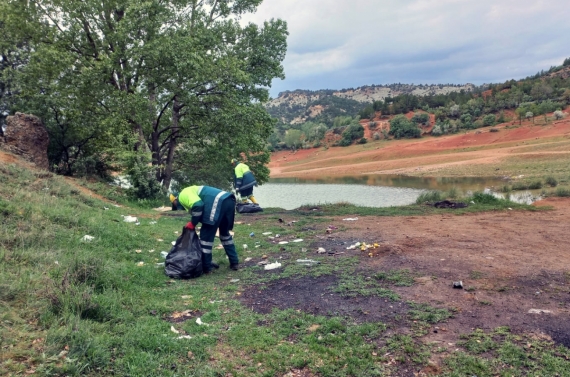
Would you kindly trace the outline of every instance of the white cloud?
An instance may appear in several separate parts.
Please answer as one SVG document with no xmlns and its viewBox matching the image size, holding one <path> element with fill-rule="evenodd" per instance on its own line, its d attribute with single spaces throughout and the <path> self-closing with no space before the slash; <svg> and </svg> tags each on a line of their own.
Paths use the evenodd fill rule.
<svg viewBox="0 0 570 377">
<path fill-rule="evenodd" d="M 310 89 L 351 87 L 368 84 L 385 84 L 423 79 L 423 83 L 471 82 L 480 83 L 527 76 L 561 63 L 570 53 L 568 38 L 570 34 L 570 8 L 564 0 L 311 0 L 264 0 L 256 13 L 243 19 L 258 23 L 271 18 L 280 18 L 287 21 L 290 34 L 288 41 L 288 53 L 284 63 L 287 80 L 274 82 L 273 95 L 279 90 Z"/>
</svg>

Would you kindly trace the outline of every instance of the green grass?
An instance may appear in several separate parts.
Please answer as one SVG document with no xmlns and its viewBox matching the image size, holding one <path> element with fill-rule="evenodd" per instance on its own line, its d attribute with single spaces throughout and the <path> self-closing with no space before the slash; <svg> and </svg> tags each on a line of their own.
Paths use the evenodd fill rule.
<svg viewBox="0 0 570 377">
<path fill-rule="evenodd" d="M 446 308 L 433 308 L 420 303 L 412 304 L 405 318 L 411 329 L 408 333 L 386 333 L 388 324 L 378 322 L 358 324 L 351 320 L 335 316 L 318 316 L 291 309 L 260 314 L 243 305 L 239 299 L 243 293 L 288 278 L 334 276 L 339 283 L 330 288 L 350 297 L 374 297 L 396 301 L 401 300 L 394 287 L 413 285 L 414 272 L 406 270 L 359 271 L 359 256 L 330 257 L 314 253 L 315 243 L 333 215 L 389 216 L 451 212 L 423 205 L 375 209 L 343 205 L 319 206 L 318 212 L 308 208 L 291 211 L 268 209 L 262 214 L 237 217 L 235 240 L 242 263 L 249 256 L 257 263 L 265 255 L 269 261 L 282 261 L 283 267 L 273 273 L 255 265 L 236 272 L 230 271 L 223 250 L 214 249 L 213 258 L 222 266 L 218 272 L 194 280 L 182 281 L 167 279 L 160 265 L 160 251 L 167 251 L 188 218 L 148 210 L 157 203 L 132 203 L 113 187 L 110 194 L 122 207 L 86 196 L 59 176 L 25 170 L 15 165 L 0 165 L 0 375 L 13 376 L 34 372 L 39 375 L 221 376 L 281 376 L 294 369 L 307 369 L 320 376 L 383 376 L 395 371 L 388 354 L 394 355 L 402 363 L 425 365 L 432 351 L 420 339 L 434 323 L 446 320 L 451 314 Z M 474 195 L 475 204 L 458 213 L 528 207 Z M 275 244 L 260 234 L 270 231 L 284 239 L 303 238 L 303 243 Z M 494 350 L 513 363 L 520 358 L 515 349 L 500 345 Z M 565 349 L 553 351 L 545 345 L 546 355 L 554 360 L 544 368 L 556 368 Z M 172 323 L 167 320 L 173 313 L 191 310 L 193 317 L 184 322 Z M 322 263 L 310 267 L 297 265 L 294 261 L 299 258 L 316 259 Z M 138 215 L 141 225 L 123 222 L 122 215 Z M 86 234 L 95 237 L 90 243 L 81 240 Z M 197 315 L 208 325 L 197 325 Z M 461 355 L 451 355 L 450 366 Z M 105 194 L 106 186 L 100 186 L 97 192 Z M 479 361 L 480 354 L 467 355 Z M 456 371 L 467 370 L 462 363 Z M 192 339 L 177 339 L 186 334 Z"/>
</svg>

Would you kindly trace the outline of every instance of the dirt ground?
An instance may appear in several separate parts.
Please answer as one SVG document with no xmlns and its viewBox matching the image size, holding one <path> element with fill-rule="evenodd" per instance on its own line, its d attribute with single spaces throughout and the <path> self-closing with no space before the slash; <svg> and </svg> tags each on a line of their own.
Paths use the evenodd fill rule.
<svg viewBox="0 0 570 377">
<path fill-rule="evenodd" d="M 389 287 L 401 296 L 401 302 L 377 297 L 344 298 L 332 290 L 338 281 L 334 276 L 282 279 L 261 287 L 255 287 L 243 293 L 241 302 L 259 312 L 268 313 L 274 308 L 293 308 L 317 315 L 344 317 L 356 323 L 379 321 L 388 324 L 388 332 L 405 332 L 404 314 L 410 309 L 407 302 L 426 303 L 434 307 L 451 309 L 454 316 L 445 322 L 435 325 L 422 340 L 453 350 L 460 335 L 479 329 L 491 330 L 500 326 L 508 326 L 515 333 L 532 333 L 570 347 L 570 233 L 567 228 L 570 221 L 570 198 L 554 198 L 535 203 L 552 209 L 535 212 L 523 211 L 492 212 L 462 215 L 447 214 L 422 217 L 360 217 L 358 221 L 344 221 L 340 218 L 331 219 L 332 223 L 341 224 L 345 229 L 327 235 L 323 224 L 319 230 L 323 236 L 315 241 L 311 248 L 323 247 L 330 251 L 345 253 L 328 258 L 342 258 L 348 255 L 359 255 L 361 262 L 359 274 L 370 277 L 374 272 L 407 269 L 415 276 L 415 283 L 409 287 Z M 345 248 L 356 241 L 380 244 L 371 257 L 365 252 Z M 454 289 L 452 284 L 461 280 L 465 289 Z"/>
</svg>

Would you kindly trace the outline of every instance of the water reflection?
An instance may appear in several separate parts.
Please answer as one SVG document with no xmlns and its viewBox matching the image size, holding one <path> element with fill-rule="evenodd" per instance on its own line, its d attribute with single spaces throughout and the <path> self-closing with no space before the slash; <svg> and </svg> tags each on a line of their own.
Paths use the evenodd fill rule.
<svg viewBox="0 0 570 377">
<path fill-rule="evenodd" d="M 413 204 L 421 193 L 431 190 L 447 191 L 454 190 L 458 196 L 470 195 L 474 191 L 482 191 L 490 193 L 498 197 L 505 198 L 505 194 L 496 193 L 506 182 L 500 178 L 470 177 L 414 177 L 398 175 L 358 175 L 360 176 L 320 178 L 311 179 L 303 178 L 286 178 L 272 179 L 267 183 L 255 189 L 255 196 L 263 207 L 277 207 L 289 210 L 305 205 L 346 202 L 367 207 L 384 207 L 406 205 Z M 510 199 L 515 202 L 529 204 L 537 200 L 537 193 L 525 192 L 510 193 Z"/>
<path fill-rule="evenodd" d="M 503 179 L 495 177 L 415 177 L 399 175 L 361 175 L 357 176 L 316 178 L 314 179 L 308 178 L 278 178 L 269 180 L 272 183 L 301 183 L 324 184 L 351 184 L 373 186 L 401 187 L 427 190 L 434 190 L 447 191 L 453 188 L 463 192 L 470 191 L 481 191 L 489 187 L 501 187 L 506 183 Z"/>
</svg>

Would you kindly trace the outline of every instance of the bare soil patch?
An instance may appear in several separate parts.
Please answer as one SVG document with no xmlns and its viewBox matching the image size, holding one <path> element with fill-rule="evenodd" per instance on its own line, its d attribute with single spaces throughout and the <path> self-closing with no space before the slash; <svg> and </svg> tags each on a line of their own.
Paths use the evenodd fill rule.
<svg viewBox="0 0 570 377">
<path fill-rule="evenodd" d="M 258 312 L 267 313 L 274 308 L 293 308 L 317 315 L 344 317 L 351 322 L 384 322 L 391 329 L 405 332 L 410 325 L 404 318 L 409 309 L 408 302 L 425 303 L 434 307 L 450 309 L 454 314 L 446 323 L 435 325 L 423 341 L 440 343 L 444 346 L 456 344 L 461 334 L 469 333 L 477 328 L 488 330 L 507 325 L 515 332 L 532 333 L 551 338 L 558 343 L 570 347 L 570 234 L 567 227 L 570 222 L 570 199 L 554 198 L 535 204 L 553 209 L 536 212 L 522 211 L 495 212 L 461 215 L 448 214 L 419 217 L 360 217 L 358 221 L 346 222 L 340 218 L 330 220 L 346 227 L 315 241 L 312 246 L 360 257 L 359 275 L 368 276 L 379 271 L 408 270 L 416 277 L 413 287 L 389 287 L 401 296 L 401 302 L 379 297 L 361 297 L 345 298 L 332 290 L 339 283 L 335 276 L 282 279 L 266 285 L 253 287 L 240 298 L 244 304 Z M 372 257 L 358 250 L 346 250 L 347 246 L 356 241 L 379 244 Z M 462 281 L 465 289 L 453 289 L 453 281 Z M 532 308 L 540 311 L 534 315 Z"/>
</svg>

